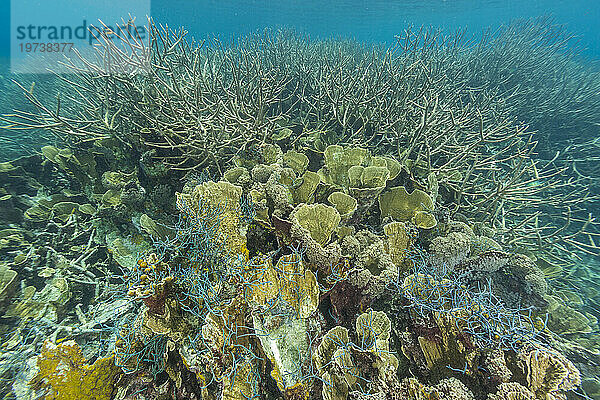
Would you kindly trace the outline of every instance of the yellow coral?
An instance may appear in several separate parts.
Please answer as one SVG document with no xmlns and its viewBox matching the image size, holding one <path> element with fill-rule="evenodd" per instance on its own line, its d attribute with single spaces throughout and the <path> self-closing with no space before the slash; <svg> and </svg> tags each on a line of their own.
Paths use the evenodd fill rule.
<svg viewBox="0 0 600 400">
<path fill-rule="evenodd" d="M 407 251 L 412 243 L 412 238 L 404 222 L 394 222 L 387 224 L 383 227 L 386 238 L 385 248 L 387 253 L 389 254 L 394 264 L 398 267 L 403 267 L 406 259 Z"/>
<path fill-rule="evenodd" d="M 254 397 L 256 393 L 255 388 L 258 383 L 258 378 L 253 366 L 249 361 L 246 361 L 237 369 L 235 374 L 227 374 L 223 376 L 223 385 L 222 400 L 246 400 Z"/>
<path fill-rule="evenodd" d="M 431 211 L 434 207 L 434 203 L 430 196 L 423 191 L 416 189 L 409 194 L 404 186 L 400 186 L 392 188 L 379 196 L 379 204 L 382 218 L 388 216 L 402 222 L 408 221 L 415 217 L 416 213 L 420 211 Z M 435 220 L 433 216 L 420 214 L 415 222 L 421 222 L 426 223 L 424 227 L 431 227 L 435 226 L 434 222 Z"/>
<path fill-rule="evenodd" d="M 353 214 L 357 208 L 357 200 L 350 196 L 342 192 L 333 192 L 328 196 L 328 200 L 337 210 L 341 216 L 343 220 L 348 220 Z"/>
<path fill-rule="evenodd" d="M 324 152 L 324 159 L 326 167 L 319 171 L 326 183 L 333 184 L 346 188 L 350 186 L 349 169 L 354 166 L 359 166 L 367 162 L 370 157 L 370 152 L 365 149 L 354 147 L 344 147 L 337 145 L 329 145 Z"/>
<path fill-rule="evenodd" d="M 447 399 L 474 400 L 473 394 L 458 380 L 454 378 L 449 378 L 441 380 L 437 385 L 429 386 L 424 385 L 414 378 L 407 378 L 402 383 L 401 392 L 404 397 L 398 397 L 410 400 L 434 400 Z"/>
<path fill-rule="evenodd" d="M 382 382 L 390 382 L 394 380 L 399 363 L 397 358 L 389 352 L 389 338 L 391 326 L 391 322 L 384 312 L 378 311 L 369 310 L 357 318 L 356 326 L 359 342 L 354 344 L 350 343 L 347 328 L 336 326 L 325 334 L 314 355 L 315 366 L 324 384 L 322 390 L 323 399 L 337 400 L 346 399 L 351 390 L 363 390 L 362 384 L 365 375 L 376 375 Z M 368 353 L 374 355 L 374 360 L 366 365 L 356 361 L 363 360 Z"/>
<path fill-rule="evenodd" d="M 391 329 L 391 321 L 383 311 L 374 311 L 370 309 L 358 317 L 356 321 L 356 331 L 363 347 L 371 349 L 378 352 L 389 352 L 389 341 Z"/>
<path fill-rule="evenodd" d="M 293 217 L 301 227 L 308 231 L 312 239 L 313 239 L 321 245 L 324 246 L 329 242 L 332 234 L 337 227 L 341 219 L 339 212 L 335 208 L 321 204 L 315 204 L 313 205 L 302 205 L 294 211 Z"/>
<path fill-rule="evenodd" d="M 316 172 L 306 171 L 299 179 L 300 183 L 292 188 L 292 192 L 293 198 L 295 203 L 310 203 L 314 201 L 314 194 L 320 182 L 320 177 Z"/>
<path fill-rule="evenodd" d="M 361 187 L 370 188 L 378 188 L 386 186 L 386 181 L 389 179 L 390 173 L 387 167 L 369 166 L 364 168 L 361 175 Z"/>
<path fill-rule="evenodd" d="M 530 391 L 516 382 L 512 382 L 508 383 L 503 383 L 499 385 L 497 393 L 488 395 L 488 400 L 535 400 L 535 395 Z"/>
<path fill-rule="evenodd" d="M 306 386 L 301 383 L 297 383 L 284 391 L 284 399 L 304 400 L 308 400 L 309 396 L 309 392 Z"/>
<path fill-rule="evenodd" d="M 254 284 L 247 286 L 247 296 L 252 299 L 254 303 L 263 306 L 278 301 L 285 305 L 291 306 L 300 318 L 307 318 L 318 308 L 319 294 L 319 288 L 314 273 L 309 270 L 297 254 L 290 254 L 280 258 L 277 264 L 274 268 L 270 259 L 266 258 L 263 263 L 258 263 L 261 267 L 249 271 L 248 280 Z"/>
<path fill-rule="evenodd" d="M 225 181 L 214 182 L 209 181 L 197 186 L 196 186 L 190 194 L 177 193 L 177 206 L 180 211 L 186 213 L 190 212 L 195 213 L 202 212 L 198 209 L 201 202 L 212 209 L 223 209 L 222 217 L 219 228 L 219 234 L 228 249 L 236 253 L 240 253 L 245 254 L 246 248 L 246 240 L 239 214 L 239 206 L 242 193 L 242 188 Z"/>
<path fill-rule="evenodd" d="M 253 313 L 253 324 L 256 331 L 261 333 L 258 337 L 264 352 L 270 360 L 273 367 L 271 375 L 282 392 L 290 390 L 302 382 L 293 376 L 296 369 L 296 362 L 308 352 L 309 344 L 307 339 L 308 319 L 317 309 L 319 298 L 319 288 L 314 273 L 308 269 L 297 254 L 283 255 L 274 268 L 270 258 L 258 259 L 254 261 L 254 268 L 248 271 L 246 280 L 253 283 L 246 287 L 246 297 L 251 300 L 251 304 L 258 309 L 264 309 L 259 313 Z M 296 395 L 302 394 L 294 391 Z"/>
<path fill-rule="evenodd" d="M 305 154 L 297 152 L 292 150 L 286 152 L 283 157 L 284 166 L 292 168 L 296 173 L 301 174 L 305 171 L 309 163 L 309 159 Z"/>
<path fill-rule="evenodd" d="M 114 364 L 114 357 L 103 358 L 99 359 L 92 365 L 87 364 L 80 348 L 74 341 L 67 341 L 57 345 L 46 340 L 36 362 L 39 371 L 30 383 L 34 387 L 47 390 L 44 399 L 77 400 L 81 399 L 96 400 L 110 399 L 114 385 L 120 371 Z"/>
</svg>

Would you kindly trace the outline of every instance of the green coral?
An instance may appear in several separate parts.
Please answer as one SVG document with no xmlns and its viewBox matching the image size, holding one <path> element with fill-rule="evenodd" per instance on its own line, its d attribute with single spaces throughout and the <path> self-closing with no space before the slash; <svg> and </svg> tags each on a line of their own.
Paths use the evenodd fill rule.
<svg viewBox="0 0 600 400">
<path fill-rule="evenodd" d="M 389 350 L 389 341 L 391 330 L 391 322 L 384 312 L 369 310 L 358 317 L 356 323 L 356 330 L 358 337 L 358 343 L 351 343 L 349 333 L 345 327 L 337 326 L 333 328 L 325 334 L 314 355 L 314 361 L 320 376 L 324 383 L 322 392 L 324 399 L 339 400 L 347 399 L 350 392 L 357 390 L 364 393 L 374 394 L 374 387 L 366 388 L 364 383 L 369 380 L 376 380 L 381 383 L 388 384 L 395 381 L 398 365 L 398 360 Z"/>
<path fill-rule="evenodd" d="M 85 186 L 90 188 L 94 186 L 99 178 L 96 161 L 92 153 L 81 150 L 76 153 L 69 148 L 59 149 L 52 146 L 46 146 L 41 149 L 42 153 L 48 160 L 57 165 L 60 169 L 73 176 L 79 182 Z"/>
<path fill-rule="evenodd" d="M 274 164 L 280 162 L 283 156 L 283 152 L 279 146 L 271 144 L 265 144 L 262 150 L 262 155 L 264 163 L 268 165 Z"/>
<path fill-rule="evenodd" d="M 317 173 L 310 171 L 306 171 L 299 179 L 299 183 L 294 187 L 292 189 L 292 193 L 295 204 L 304 203 L 310 203 L 314 202 L 314 195 L 320 182 L 320 177 Z"/>
<path fill-rule="evenodd" d="M 322 204 L 310 204 L 312 205 L 303 204 L 294 211 L 293 217 L 301 227 L 308 231 L 312 239 L 313 239 L 322 246 L 326 245 L 330 239 L 332 234 L 339 224 L 341 218 L 339 213 L 335 208 Z"/>
<path fill-rule="evenodd" d="M 434 203 L 430 196 L 422 190 L 416 189 L 409 193 L 403 185 L 398 187 L 394 187 L 379 196 L 379 205 L 382 218 L 390 216 L 396 220 L 402 222 L 412 221 L 418 226 L 425 228 L 429 228 L 435 226 L 435 219 L 432 214 L 426 215 L 434 209 Z"/>
<path fill-rule="evenodd" d="M 17 276 L 17 272 L 2 264 L 0 267 L 0 305 L 3 305 L 11 300 L 14 293 L 16 289 L 18 282 Z"/>
<path fill-rule="evenodd" d="M 352 197 L 342 192 L 332 192 L 328 197 L 328 202 L 335 206 L 336 210 L 341 214 L 342 219 L 346 220 L 353 215 L 357 208 L 357 201 Z"/>
<path fill-rule="evenodd" d="M 437 221 L 435 217 L 431 213 L 427 211 L 422 211 L 420 210 L 415 212 L 415 214 L 412 219 L 413 224 L 420 228 L 425 229 L 431 229 L 437 226 Z"/>
<path fill-rule="evenodd" d="M 230 251 L 246 253 L 246 242 L 245 233 L 239 212 L 239 207 L 242 194 L 242 188 L 225 181 L 214 182 L 209 181 L 197 186 L 189 193 L 177 193 L 177 207 L 182 212 L 190 211 L 197 214 L 201 203 L 210 209 L 219 209 L 223 208 L 222 220 L 219 226 L 219 234 Z"/>
<path fill-rule="evenodd" d="M 408 250 L 412 243 L 412 239 L 404 222 L 398 222 L 394 221 L 384 226 L 384 233 L 386 237 L 386 250 L 393 262 L 397 267 L 401 267 L 406 259 Z"/>
<path fill-rule="evenodd" d="M 553 296 L 547 296 L 546 298 L 549 302 L 546 312 L 549 314 L 548 326 L 552 331 L 558 334 L 588 334 L 592 332 L 592 329 L 590 321 L 585 315 L 569 306 Z"/>
<path fill-rule="evenodd" d="M 354 166 L 360 166 L 367 162 L 370 157 L 370 153 L 368 150 L 356 147 L 344 147 L 337 145 L 331 145 L 325 149 L 324 154 L 325 168 L 319 171 L 320 175 L 324 178 L 324 182 L 346 188 L 350 187 L 349 169 Z"/>
<path fill-rule="evenodd" d="M 302 383 L 298 362 L 309 352 L 308 331 L 309 319 L 317 309 L 319 301 L 319 287 L 315 276 L 297 254 L 282 256 L 274 268 L 269 258 L 265 258 L 258 265 L 263 264 L 261 268 L 254 269 L 249 272 L 249 278 L 254 284 L 247 288 L 246 296 L 251 299 L 253 305 L 264 311 L 257 313 L 253 313 L 253 325 L 255 330 L 261 333 L 258 337 L 264 351 L 271 361 L 274 369 L 272 375 L 282 392 Z"/>
<path fill-rule="evenodd" d="M 375 188 L 384 187 L 390 175 L 390 171 L 384 166 L 366 166 L 362 171 L 360 178 L 361 187 L 370 188 Z"/>
<path fill-rule="evenodd" d="M 284 166 L 292 168 L 298 175 L 304 173 L 309 163 L 308 157 L 304 154 L 293 150 L 288 150 L 283 156 L 283 162 Z"/>
</svg>

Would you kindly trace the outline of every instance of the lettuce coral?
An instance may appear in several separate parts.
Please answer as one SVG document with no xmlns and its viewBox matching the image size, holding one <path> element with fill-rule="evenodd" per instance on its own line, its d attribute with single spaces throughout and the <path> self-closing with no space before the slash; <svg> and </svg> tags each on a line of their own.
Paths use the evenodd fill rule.
<svg viewBox="0 0 600 400">
<path fill-rule="evenodd" d="M 429 229 L 434 227 L 437 223 L 434 216 L 430 213 L 434 208 L 434 202 L 430 196 L 422 190 L 416 189 L 409 193 L 403 185 L 398 187 L 394 187 L 379 196 L 379 205 L 382 217 L 390 216 L 395 219 L 401 222 L 411 221 L 423 229 Z"/>
</svg>

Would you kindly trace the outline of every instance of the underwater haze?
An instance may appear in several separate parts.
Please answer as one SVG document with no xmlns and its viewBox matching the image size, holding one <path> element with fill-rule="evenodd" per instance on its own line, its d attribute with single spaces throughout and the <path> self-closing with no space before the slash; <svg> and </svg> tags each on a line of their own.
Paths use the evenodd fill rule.
<svg viewBox="0 0 600 400">
<path fill-rule="evenodd" d="M 20 0 L 0 3 L 3 30 L 0 47 L 0 396 L 5 399 L 382 400 L 600 399 L 600 8 L 594 1 L 235 1 L 133 0 L 127 1 Z"/>
<path fill-rule="evenodd" d="M 499 0 L 472 1 L 468 0 L 406 1 L 350 1 L 321 1 L 315 0 L 301 1 L 209 1 L 191 2 L 183 0 L 168 1 L 164 0 L 153 0 L 152 5 L 152 14 L 155 19 L 163 21 L 173 27 L 183 26 L 195 36 L 217 35 L 223 37 L 250 33 L 267 27 L 292 28 L 318 38 L 347 38 L 369 43 L 392 43 L 395 36 L 408 26 L 432 26 L 450 32 L 467 28 L 475 36 L 488 29 L 494 29 L 515 19 L 549 15 L 555 17 L 557 23 L 566 24 L 571 32 L 580 38 L 587 56 L 594 58 L 600 57 L 600 31 L 597 26 L 600 19 L 600 6 L 592 0 L 533 0 L 529 1 Z"/>
</svg>

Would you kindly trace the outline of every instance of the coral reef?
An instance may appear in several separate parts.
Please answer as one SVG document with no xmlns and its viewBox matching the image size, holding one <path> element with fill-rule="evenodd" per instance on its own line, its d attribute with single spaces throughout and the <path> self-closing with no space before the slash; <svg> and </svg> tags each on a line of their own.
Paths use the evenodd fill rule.
<svg viewBox="0 0 600 400">
<path fill-rule="evenodd" d="M 593 141 L 594 117 L 598 111 L 597 71 L 577 65 L 572 59 L 578 48 L 566 31 L 546 19 L 518 21 L 482 38 L 476 45 L 457 34 L 451 46 L 437 32 L 424 29 L 399 35 L 394 49 L 371 49 L 341 41 L 316 41 L 285 30 L 250 36 L 236 45 L 222 47 L 219 42 L 206 43 L 211 50 L 206 52 L 178 31 L 172 31 L 148 20 L 148 36 L 154 51 L 141 57 L 134 50 L 146 47 L 138 38 L 124 34 L 124 68 L 143 71 L 152 78 L 141 81 L 134 77 L 117 79 L 93 60 L 82 59 L 73 62 L 75 80 L 63 88 L 68 95 L 61 98 L 61 116 L 36 93 L 20 87 L 37 112 L 18 112 L 4 118 L 13 129 L 45 128 L 73 149 L 45 147 L 44 154 L 57 165 L 89 183 L 102 175 L 89 173 L 99 165 L 90 154 L 101 153 L 123 165 L 139 165 L 139 176 L 163 185 L 169 172 L 180 179 L 184 173 L 209 168 L 220 175 L 233 163 L 251 170 L 254 155 L 268 151 L 267 165 L 280 159 L 282 166 L 305 179 L 297 202 L 307 201 L 315 175 L 304 173 L 312 158 L 301 149 L 325 154 L 323 167 L 310 170 L 321 175 L 325 184 L 339 186 L 358 200 L 360 210 L 381 192 L 386 183 L 406 174 L 423 181 L 404 188 L 414 201 L 424 189 L 434 202 L 442 194 L 457 210 L 473 219 L 489 221 L 500 232 L 498 240 L 566 262 L 568 249 L 597 254 L 598 250 L 588 228 L 596 223 L 583 210 L 596 200 L 587 194 L 590 182 L 596 185 L 588 155 L 598 153 Z M 561 152 L 548 152 L 547 127 L 547 120 L 557 121 L 550 126 L 577 126 L 587 134 L 561 143 Z M 423 209 L 414 216 L 424 227 L 435 227 L 435 217 Z M 129 188 L 125 202 L 138 201 L 143 194 L 138 188 Z M 96 48 L 100 55 L 117 45 L 106 39 Z M 176 94 L 167 98 L 161 94 L 173 90 L 166 82 L 177 81 Z M 546 153 L 546 159 L 535 160 L 536 144 Z M 546 104 L 552 115 L 542 114 L 534 104 Z M 79 64 L 93 79 L 79 79 Z M 521 121 L 535 124 L 533 133 Z M 106 201 L 119 201 L 112 191 Z M 339 92 L 338 82 L 349 83 Z M 497 64 L 495 71 L 484 67 Z M 556 92 L 559 86 L 568 96 Z M 198 97 L 198 84 L 204 89 Z"/>
<path fill-rule="evenodd" d="M 41 196 L 24 210 L 22 222 L 45 229 L 55 223 L 56 254 L 49 251 L 45 260 L 34 265 L 37 281 L 18 274 L 33 255 L 22 253 L 13 264 L 2 265 L 5 314 L 20 321 L 4 353 L 6 360 L 19 360 L 21 367 L 2 369 L 9 376 L 27 376 L 32 383 L 28 390 L 13 384 L 15 394 L 34 390 L 49 398 L 91 389 L 93 380 L 106 382 L 96 398 L 134 399 L 136 395 L 181 397 L 201 399 L 266 397 L 344 399 L 385 396 L 392 393 L 412 399 L 443 398 L 471 399 L 480 396 L 560 396 L 579 387 L 581 380 L 577 367 L 548 344 L 545 322 L 567 333 L 590 331 L 574 322 L 578 314 L 570 313 L 570 319 L 544 318 L 543 312 L 570 311 L 551 295 L 542 270 L 527 256 L 508 253 L 493 238 L 493 230 L 448 219 L 437 221 L 440 194 L 427 195 L 426 188 L 406 191 L 419 183 L 414 175 L 401 172 L 412 167 L 356 147 L 328 146 L 323 153 L 282 150 L 273 144 L 223 173 L 223 180 L 213 180 L 205 175 L 191 176 L 174 198 L 175 216 L 162 215 L 150 206 L 136 174 L 111 171 L 67 175 L 84 193 L 67 192 Z M 26 251 L 28 236 L 25 231 L 5 229 L 5 251 Z M 88 309 L 67 307 L 88 282 L 97 288 Z M 50 174 L 65 174 L 64 168 L 78 166 L 70 152 L 63 152 L 69 164 L 45 148 L 54 160 Z M 52 330 L 51 340 L 44 344 L 27 339 Z M 83 237 L 81 249 L 64 245 L 72 235 Z M 62 375 L 61 358 L 72 357 L 76 362 Z M 524 305 L 509 295 L 515 291 L 528 298 Z M 125 224 L 115 223 L 128 213 L 136 215 Z M 72 338 L 91 342 L 79 349 Z M 82 351 L 96 362 L 87 366 Z M 28 349 L 21 360 L 18 349 Z M 74 267 L 83 276 L 72 276 Z M 109 258 L 94 257 L 93 251 Z"/>
<path fill-rule="evenodd" d="M 528 389 L 540 398 L 561 398 L 565 396 L 561 393 L 577 388 L 581 383 L 580 373 L 572 363 L 560 354 L 544 348 L 537 348 L 524 352 L 520 352 L 518 356 L 518 360 L 527 376 Z"/>
<path fill-rule="evenodd" d="M 82 398 L 98 400 L 111 400 L 118 372 L 112 357 L 97 360 L 91 365 L 87 365 L 77 344 L 71 340 L 55 345 L 46 341 L 37 360 L 38 373 L 30 383 L 36 389 L 43 390 L 45 394 L 43 398 L 48 399 L 71 399 Z"/>
<path fill-rule="evenodd" d="M 336 42 L 327 45 L 287 33 L 256 35 L 230 48 L 195 49 L 185 39 L 150 22 L 149 33 L 153 50 L 145 61 L 152 66 L 143 82 L 96 71 L 93 79 L 77 83 L 93 104 L 106 104 L 99 119 L 96 107 L 85 108 L 67 119 L 41 104 L 31 90 L 25 94 L 40 114 L 13 114 L 12 123 L 48 127 L 63 143 L 43 147 L 40 154 L 0 164 L 0 312 L 5 320 L 0 329 L 7 339 L 0 353 L 0 377 L 13 383 L 0 391 L 20 398 L 108 398 L 271 399 L 564 399 L 584 386 L 593 391 L 600 351 L 586 335 L 597 334 L 598 320 L 583 307 L 585 300 L 564 282 L 582 279 L 593 287 L 595 277 L 571 270 L 566 256 L 597 255 L 593 217 L 581 215 L 589 196 L 578 179 L 564 192 L 561 161 L 545 163 L 534 161 L 535 135 L 505 114 L 503 100 L 493 91 L 471 87 L 459 67 L 442 74 L 429 53 L 459 57 L 460 40 L 453 49 L 424 33 L 399 37 L 400 54 L 369 52 Z M 166 76 L 177 93 L 166 108 L 161 90 Z M 191 76 L 184 80 L 175 65 L 187 66 Z M 355 82 L 340 92 L 335 82 Z M 126 93 L 114 100 L 109 93 Z M 290 61 L 290 48 L 299 55 Z"/>
<path fill-rule="evenodd" d="M 323 399 L 347 399 L 351 392 L 370 395 L 386 394 L 380 390 L 390 385 L 396 380 L 396 370 L 399 362 L 394 355 L 390 353 L 389 346 L 390 331 L 391 327 L 389 318 L 382 312 L 367 311 L 356 319 L 356 333 L 358 341 L 354 344 L 350 339 L 348 329 L 338 326 L 333 328 L 325 334 L 315 353 L 315 364 L 323 386 Z"/>
</svg>

